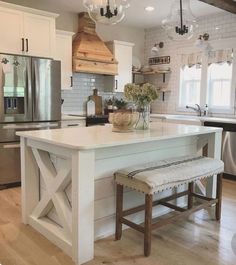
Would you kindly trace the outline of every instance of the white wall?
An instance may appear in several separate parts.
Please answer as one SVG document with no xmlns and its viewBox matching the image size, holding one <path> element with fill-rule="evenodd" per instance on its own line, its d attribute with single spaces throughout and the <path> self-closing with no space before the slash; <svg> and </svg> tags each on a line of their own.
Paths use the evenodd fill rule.
<svg viewBox="0 0 236 265">
<path fill-rule="evenodd" d="M 170 65 L 172 73 L 170 75 L 167 79 L 166 87 L 171 90 L 171 93 L 167 94 L 165 102 L 158 100 L 153 104 L 152 109 L 154 113 L 176 113 L 176 107 L 178 98 L 178 81 L 179 73 L 180 69 L 177 67 L 178 63 L 178 57 L 177 53 L 180 48 L 182 49 L 186 47 L 193 47 L 193 44 L 197 38 L 200 34 L 209 33 L 210 35 L 210 40 L 225 39 L 229 38 L 236 37 L 236 15 L 224 12 L 224 13 L 209 16 L 200 18 L 198 22 L 199 26 L 196 36 L 189 41 L 183 41 L 179 42 L 171 41 L 167 36 L 165 32 L 162 28 L 154 28 L 146 30 L 145 37 L 145 63 L 148 64 L 148 58 L 151 57 L 151 48 L 155 42 L 163 41 L 165 46 L 160 51 L 159 55 L 167 55 L 171 56 L 171 63 Z M 158 85 L 156 86 L 162 86 L 162 77 L 151 77 L 146 80 Z"/>
<path fill-rule="evenodd" d="M 113 40 L 117 40 L 131 42 L 135 44 L 133 51 L 134 56 L 138 57 L 141 62 L 143 63 L 144 59 L 144 46 L 145 30 L 141 29 L 137 29 L 129 27 L 124 26 L 119 24 L 113 26 L 109 26 L 103 25 L 99 24 L 101 25 L 97 25 L 97 32 L 100 37 L 105 41 Z"/>
</svg>

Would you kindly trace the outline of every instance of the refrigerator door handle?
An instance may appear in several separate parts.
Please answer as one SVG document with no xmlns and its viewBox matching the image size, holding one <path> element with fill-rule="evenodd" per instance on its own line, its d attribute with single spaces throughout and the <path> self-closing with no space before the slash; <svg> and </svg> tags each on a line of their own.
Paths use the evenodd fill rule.
<svg viewBox="0 0 236 265">
<path fill-rule="evenodd" d="M 38 61 L 36 60 L 32 60 L 32 78 L 33 96 L 33 120 L 38 120 L 39 117 L 37 116 L 39 115 L 38 111 L 38 107 L 39 91 L 40 84 L 38 70 Z"/>
<path fill-rule="evenodd" d="M 32 110 L 32 101 L 31 103 L 32 97 L 32 88 L 31 71 L 31 62 L 27 62 L 27 69 L 25 75 L 25 89 L 24 100 L 25 116 L 26 120 L 32 120 L 32 115 L 33 117 Z"/>
</svg>

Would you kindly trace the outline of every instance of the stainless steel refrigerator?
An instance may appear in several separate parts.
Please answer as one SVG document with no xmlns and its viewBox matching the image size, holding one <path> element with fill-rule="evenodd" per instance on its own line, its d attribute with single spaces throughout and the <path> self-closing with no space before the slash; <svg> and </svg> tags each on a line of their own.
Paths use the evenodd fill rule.
<svg viewBox="0 0 236 265">
<path fill-rule="evenodd" d="M 19 56 L 0 54 L 0 187 L 10 186 L 20 182 L 20 151 L 19 138 L 15 135 L 16 131 L 23 130 L 29 130 L 53 128 L 58 128 L 61 117 L 61 69 L 60 62 L 48 59 L 36 58 L 24 56 Z"/>
</svg>

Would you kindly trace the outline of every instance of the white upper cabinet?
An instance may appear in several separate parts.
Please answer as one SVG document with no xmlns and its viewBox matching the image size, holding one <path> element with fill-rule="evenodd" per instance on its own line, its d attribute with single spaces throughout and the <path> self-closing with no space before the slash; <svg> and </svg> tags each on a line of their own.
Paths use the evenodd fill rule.
<svg viewBox="0 0 236 265">
<path fill-rule="evenodd" d="M 0 52 L 19 54 L 22 53 L 23 49 L 24 42 L 23 35 L 24 37 L 23 28 L 23 16 L 22 12 L 14 10 L 2 8 L 0 8 Z"/>
<path fill-rule="evenodd" d="M 51 58 L 54 56 L 56 34 L 55 31 L 55 19 L 58 15 L 51 13 L 39 10 L 24 7 L 3 2 L 0 2 L 0 34 L 1 38 L 0 45 L 0 53 L 6 53 L 27 55 Z"/>
<path fill-rule="evenodd" d="M 24 13 L 24 26 L 25 48 L 25 53 L 28 55 L 46 57 L 53 57 L 53 55 L 55 44 L 55 19 L 39 15 L 32 14 L 28 13 Z"/>
<path fill-rule="evenodd" d="M 73 84 L 72 73 L 72 37 L 75 33 L 65 31 L 57 30 L 56 33 L 56 52 L 55 59 L 61 61 L 61 78 L 62 78 L 61 82 L 61 86 L 62 90 L 72 89 Z"/>
<path fill-rule="evenodd" d="M 108 42 L 107 44 L 108 46 L 112 51 L 115 57 L 115 58 L 118 62 L 118 74 L 115 78 L 115 92 L 124 92 L 124 86 L 128 83 L 132 83 L 132 58 L 133 48 L 134 44 L 132 43 L 114 40 L 113 42 Z"/>
</svg>

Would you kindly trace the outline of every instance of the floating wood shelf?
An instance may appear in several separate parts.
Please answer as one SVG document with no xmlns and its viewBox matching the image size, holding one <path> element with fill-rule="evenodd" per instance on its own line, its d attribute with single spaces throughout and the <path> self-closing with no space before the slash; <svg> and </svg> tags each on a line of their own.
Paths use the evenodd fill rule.
<svg viewBox="0 0 236 265">
<path fill-rule="evenodd" d="M 171 73 L 170 69 L 169 71 L 153 71 L 143 72 L 137 71 L 133 71 L 133 74 L 146 75 L 154 75 L 163 74 L 167 74 Z"/>
<path fill-rule="evenodd" d="M 165 79 L 167 73 L 168 74 L 172 72 L 169 70 L 167 71 L 151 71 L 147 72 L 133 71 L 133 76 L 138 75 L 163 75 L 163 83 L 165 83 L 166 77 Z M 136 79 L 134 78 L 133 78 L 134 80 Z"/>
</svg>

